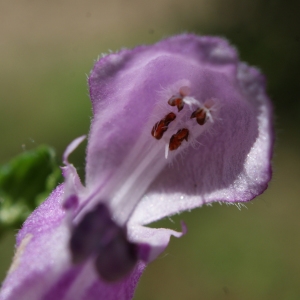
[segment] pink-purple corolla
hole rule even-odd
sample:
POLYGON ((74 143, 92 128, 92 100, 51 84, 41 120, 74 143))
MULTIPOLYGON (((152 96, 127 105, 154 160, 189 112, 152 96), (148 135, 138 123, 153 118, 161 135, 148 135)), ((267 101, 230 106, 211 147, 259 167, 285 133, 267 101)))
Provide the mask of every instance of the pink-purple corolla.
POLYGON ((144 226, 159 219, 212 202, 242 202, 251 200, 265 190, 271 177, 271 160, 273 140, 272 125, 272 108, 265 91, 265 79, 258 70, 239 61, 236 50, 223 39, 215 37, 200 37, 189 33, 169 38, 151 46, 144 46, 107 55, 97 61, 89 77, 89 85, 94 117, 89 135, 86 162, 86 183, 82 185, 73 165, 68 162, 68 156, 85 137, 77 138, 65 151, 63 172, 66 182, 57 187, 45 202, 33 212, 17 235, 17 251, 0 294, 0 300, 15 299, 73 299, 132 299, 136 285, 147 263, 153 260, 167 247, 171 234, 179 238, 185 231, 184 225, 181 233, 162 228, 155 229, 144 226))

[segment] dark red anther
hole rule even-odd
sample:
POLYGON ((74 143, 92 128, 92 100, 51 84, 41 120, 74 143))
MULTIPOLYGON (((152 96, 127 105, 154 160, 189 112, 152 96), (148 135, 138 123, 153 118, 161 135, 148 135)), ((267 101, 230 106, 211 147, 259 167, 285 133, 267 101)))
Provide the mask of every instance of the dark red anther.
POLYGON ((198 108, 197 110, 193 112, 190 118, 196 118, 198 124, 200 125, 204 125, 207 119, 207 115, 205 109, 201 108, 198 108))
POLYGON ((189 130, 185 128, 181 128, 183 129, 178 130, 176 134, 172 135, 172 137, 170 139, 169 146, 169 150, 172 151, 178 149, 181 145, 183 141, 184 140, 188 141, 189 131, 189 130))
POLYGON ((183 109, 184 105, 184 100, 183 102, 184 97, 188 95, 190 92, 190 88, 186 86, 184 86, 179 89, 179 93, 178 93, 174 95, 168 100, 168 104, 172 106, 176 106, 178 108, 178 112, 179 112, 183 109))
POLYGON ((163 120, 164 120, 166 126, 167 126, 173 121, 177 118, 176 117, 175 113, 171 112, 168 114, 167 114, 163 120))
POLYGON ((161 139, 165 131, 167 131, 168 127, 168 126, 171 122, 175 120, 176 116, 175 113, 171 112, 168 114, 161 120, 154 125, 151 131, 152 136, 157 139, 161 139))
POLYGON ((172 96, 168 101, 168 104, 172 106, 177 106, 178 110, 178 112, 182 110, 184 106, 183 97, 180 95, 176 95, 172 96))

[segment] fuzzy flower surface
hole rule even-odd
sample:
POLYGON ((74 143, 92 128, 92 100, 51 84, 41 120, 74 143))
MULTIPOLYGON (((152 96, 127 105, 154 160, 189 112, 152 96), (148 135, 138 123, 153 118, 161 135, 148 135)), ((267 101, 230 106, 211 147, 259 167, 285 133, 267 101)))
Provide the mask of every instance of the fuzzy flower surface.
POLYGON ((181 233, 163 228, 148 228, 147 224, 177 213, 214 202, 227 202, 232 203, 249 201, 265 190, 271 177, 271 161, 273 141, 271 105, 265 91, 265 79, 257 69, 239 61, 236 50, 225 40, 217 37, 202 37, 191 34, 184 34, 169 38, 150 46, 141 46, 131 50, 125 50, 104 56, 95 63, 88 80, 93 112, 93 118, 88 139, 86 163, 86 183, 82 184, 73 165, 68 162, 68 156, 85 137, 81 137, 72 142, 65 151, 63 173, 66 182, 56 188, 45 202, 33 212, 17 235, 16 254, 0 293, 0 300, 17 299, 55 299, 59 300, 94 299, 132 299, 136 285, 146 265, 157 257, 167 247, 171 235, 179 237, 186 232, 183 224, 181 233))

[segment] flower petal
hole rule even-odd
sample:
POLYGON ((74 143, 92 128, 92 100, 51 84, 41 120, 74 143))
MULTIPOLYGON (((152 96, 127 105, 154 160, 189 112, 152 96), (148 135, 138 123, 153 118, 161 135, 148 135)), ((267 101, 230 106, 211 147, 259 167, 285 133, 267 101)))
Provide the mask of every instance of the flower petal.
POLYGON ((60 201, 63 195, 63 186, 61 185, 53 192, 46 202, 45 202, 36 210, 31 215, 24 224, 17 237, 17 248, 15 256, 7 277, 3 284, 0 299, 42 299, 43 295, 56 280, 57 274, 61 273, 68 259, 68 253, 66 250, 66 246, 69 236, 69 232, 68 227, 64 225, 65 214, 61 208, 60 201))
POLYGON ((119 282, 112 284, 108 284, 100 280, 94 269, 94 263, 90 260, 80 265, 72 265, 70 261, 69 246, 70 231, 68 217, 62 209, 61 204, 63 200, 63 194, 64 186, 60 185, 40 207, 34 211, 24 224, 17 237, 17 249, 13 263, 3 284, 1 289, 0 296, 1 300, 15 299, 46 300, 54 299, 58 300, 62 299, 66 300, 87 299, 93 300, 100 299, 117 300, 122 299, 127 300, 132 299, 136 285, 145 267, 145 263, 138 263, 133 272, 119 282))
MULTIPOLYGON (((108 55, 98 61, 92 71, 89 79, 91 99, 93 104, 94 117, 89 138, 86 169, 87 187, 91 192, 89 199, 95 202, 100 200, 109 203, 115 218, 121 224, 127 221, 146 224, 175 213, 215 201, 237 202, 250 200, 264 191, 271 176, 271 168, 270 161, 273 143, 272 120, 272 111, 269 99, 266 95, 264 79, 258 70, 239 62, 236 50, 223 39, 212 37, 200 37, 189 34, 185 34, 167 39, 151 46, 145 46, 108 55), (199 111, 199 119, 188 119, 182 114, 187 114, 198 102, 200 107, 205 107, 208 116, 203 115, 203 109, 199 111), (164 146, 165 140, 171 142, 174 135, 178 142, 171 150, 182 147, 168 154, 164 146), (186 108, 171 106, 176 99, 177 95, 186 96, 186 108), (158 134, 155 139, 151 135, 158 127, 167 132, 161 140, 158 134), (168 115, 170 111, 177 115, 176 119, 169 127, 168 115), (180 129, 186 127, 186 137, 180 129), (180 90, 187 90, 189 95, 185 92, 181 95, 180 90), (122 206, 122 212, 117 210, 122 206)), ((190 114, 194 118, 197 114, 194 107, 190 114)))
POLYGON ((267 187, 272 175, 271 164, 274 137, 272 123, 272 108, 269 100, 265 92, 264 78, 257 69, 251 67, 239 62, 236 77, 241 95, 234 97, 236 93, 230 90, 231 87, 219 86, 228 92, 228 96, 224 95, 223 99, 226 104, 222 108, 221 122, 215 122, 213 132, 200 137, 202 146, 197 149, 190 147, 187 156, 178 160, 176 166, 177 170, 169 167, 164 169, 151 185, 132 216, 132 221, 141 224, 147 224, 173 214, 186 210, 201 206, 208 203, 218 201, 231 203, 248 201, 261 194, 267 187), (244 106, 248 106, 245 110, 244 106))
POLYGON ((64 199, 63 204, 64 208, 74 210, 78 207, 79 203, 80 197, 84 192, 84 188, 79 177, 76 169, 73 165, 69 163, 68 159, 69 155, 73 152, 86 137, 85 135, 77 138, 69 144, 65 151, 63 155, 63 161, 65 165, 64 167, 61 167, 63 175, 65 179, 64 190, 64 199))
POLYGON ((169 229, 161 228, 151 228, 138 225, 129 224, 128 232, 129 231, 128 235, 130 240, 140 244, 144 243, 145 247, 144 249, 144 253, 139 256, 144 260, 142 261, 150 262, 157 258, 166 248, 170 240, 170 237, 173 236, 179 238, 186 234, 187 230, 186 226, 182 221, 182 232, 177 232, 173 230, 169 229))

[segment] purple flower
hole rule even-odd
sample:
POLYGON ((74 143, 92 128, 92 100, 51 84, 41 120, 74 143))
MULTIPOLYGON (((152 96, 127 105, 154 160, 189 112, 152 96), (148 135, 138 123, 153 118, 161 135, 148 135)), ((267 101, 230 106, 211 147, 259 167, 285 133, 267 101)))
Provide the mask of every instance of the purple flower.
POLYGON ((143 46, 105 56, 97 61, 89 77, 89 84, 94 116, 88 140, 86 164, 86 184, 82 185, 73 165, 68 162, 68 156, 85 137, 77 138, 65 151, 63 172, 65 180, 27 220, 17 236, 17 251, 12 265, 1 291, 0 299, 131 299, 138 281, 147 263, 156 258, 166 248, 171 235, 179 237, 186 232, 183 224, 182 234, 165 228, 155 229, 144 226, 156 220, 215 201, 232 203, 249 201, 266 189, 271 176, 271 161, 273 139, 272 128, 272 109, 265 91, 265 80, 258 70, 239 61, 236 51, 226 40, 215 37, 199 37, 188 33, 167 39, 151 46, 143 46))

